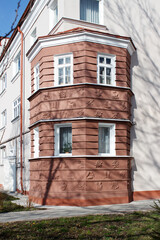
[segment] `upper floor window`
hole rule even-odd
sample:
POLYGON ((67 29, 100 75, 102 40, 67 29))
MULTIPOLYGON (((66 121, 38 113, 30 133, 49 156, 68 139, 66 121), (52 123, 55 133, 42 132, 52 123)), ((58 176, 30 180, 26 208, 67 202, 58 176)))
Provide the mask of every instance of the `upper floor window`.
POLYGON ((3 91, 4 93, 5 88, 6 90, 7 84, 7 74, 4 74, 0 80, 0 95, 3 91))
POLYGON ((115 56, 111 55, 98 55, 98 82, 99 84, 108 85, 115 85, 115 56))
POLYGON ((31 47, 36 40, 37 36, 37 29, 35 28, 31 34, 30 39, 31 47))
POLYGON ((99 24, 99 0, 80 0, 80 19, 86 21, 99 24))
POLYGON ((66 85, 73 84, 73 55, 71 54, 66 54, 68 55, 63 55, 55 56, 55 85, 66 85))
POLYGON ((20 70, 20 51, 15 58, 14 61, 14 75, 16 75, 20 70))
POLYGON ((4 161, 6 157, 6 147, 2 147, 1 149, 0 147, 0 165, 3 165, 4 163, 4 161))
POLYGON ((55 155, 71 154, 72 152, 72 125, 70 124, 57 124, 59 125, 55 125, 55 155))
POLYGON ((7 113, 6 108, 1 114, 1 128, 5 127, 7 123, 7 113))
POLYGON ((100 123, 99 126, 99 154, 102 155, 115 155, 115 126, 114 124, 110 124, 100 123))
POLYGON ((20 98, 19 96, 13 103, 13 119, 14 119, 20 116, 20 101, 21 103, 20 98))
POLYGON ((50 2, 49 7, 49 20, 50 30, 52 30, 52 29, 56 24, 58 21, 58 4, 57 0, 54 0, 50 2))
POLYGON ((34 68, 34 89, 36 92, 39 88, 39 64, 37 64, 34 68))

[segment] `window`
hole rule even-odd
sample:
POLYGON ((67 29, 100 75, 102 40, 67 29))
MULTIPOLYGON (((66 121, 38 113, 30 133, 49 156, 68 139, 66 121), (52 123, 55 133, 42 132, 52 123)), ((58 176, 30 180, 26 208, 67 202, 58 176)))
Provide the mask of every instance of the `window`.
POLYGON ((30 39, 31 47, 33 44, 36 40, 37 36, 37 32, 36 27, 33 32, 32 31, 30 39))
POLYGON ((58 21, 58 5, 57 0, 53 0, 55 1, 51 1, 49 5, 49 18, 50 30, 52 30, 52 29, 56 24, 58 21))
POLYGON ((4 74, 1 79, 0 88, 0 93, 4 92, 4 91, 7 87, 7 74, 4 74))
POLYGON ((39 64, 37 64, 34 69, 34 89, 36 92, 39 88, 39 64))
POLYGON ((66 85, 73 84, 73 56, 72 54, 69 54, 65 55, 55 56, 55 85, 66 85))
POLYGON ((38 127, 34 129, 34 158, 40 157, 39 156, 39 128, 38 127))
POLYGON ((4 161, 6 157, 6 147, 2 147, 4 148, 0 148, 0 165, 3 165, 4 161))
POLYGON ((72 128, 71 124, 61 124, 59 125, 55 125, 55 155, 61 155, 66 154, 71 155, 72 151, 72 128))
POLYGON ((80 20, 89 21, 87 22, 97 23, 98 25, 99 21, 99 0, 80 0, 80 20))
POLYGON ((101 124, 100 122, 99 127, 99 154, 102 155, 115 155, 115 125, 113 124, 101 124))
POLYGON ((20 98, 19 96, 13 103, 13 119, 14 119, 20 116, 20 101, 21 103, 20 98))
POLYGON ((98 55, 98 82, 99 84, 108 85, 115 85, 115 56, 111 55, 98 55))
POLYGON ((14 60, 14 75, 18 74, 20 70, 20 51, 14 60))
POLYGON ((5 109, 1 114, 1 128, 4 128, 6 126, 7 122, 7 112, 5 109))

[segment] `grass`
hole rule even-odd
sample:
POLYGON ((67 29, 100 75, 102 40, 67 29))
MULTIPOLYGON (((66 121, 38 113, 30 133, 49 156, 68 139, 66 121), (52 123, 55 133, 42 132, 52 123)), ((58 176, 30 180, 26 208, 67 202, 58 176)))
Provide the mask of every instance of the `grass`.
POLYGON ((9 240, 18 239, 26 239, 24 240, 32 239, 36 239, 40 240, 47 239, 58 239, 62 240, 66 239, 70 240, 75 239, 92 240, 96 240, 103 239, 101 240, 122 239, 139 240, 146 239, 144 240, 153 239, 160 239, 160 214, 155 211, 151 212, 136 212, 131 214, 111 215, 98 215, 82 217, 62 218, 50 220, 36 221, 25 222, 17 223, 10 223, 0 224, 0 239, 5 239, 9 240))
POLYGON ((16 203, 12 203, 12 201, 18 199, 3 192, 0 192, 0 213, 8 212, 23 211, 34 210, 34 208, 32 208, 28 206, 29 207, 25 207, 15 204, 16 203))

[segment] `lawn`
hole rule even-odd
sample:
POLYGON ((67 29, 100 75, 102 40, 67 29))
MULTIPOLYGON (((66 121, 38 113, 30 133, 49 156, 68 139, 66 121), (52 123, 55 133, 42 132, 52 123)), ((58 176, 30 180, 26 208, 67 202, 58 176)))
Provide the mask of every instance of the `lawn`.
POLYGON ((0 239, 14 240, 23 239, 34 239, 39 240, 44 239, 61 239, 59 240, 69 239, 67 240, 76 239, 91 240, 100 239, 104 240, 119 239, 117 240, 124 239, 138 240, 145 239, 160 239, 160 214, 156 211, 144 213, 145 212, 136 212, 131 214, 111 215, 96 215, 83 217, 63 218, 56 219, 50 220, 36 221, 16 223, 10 223, 0 224, 0 239))
POLYGON ((3 192, 0 192, 0 213, 8 212, 21 211, 34 210, 34 208, 26 207, 21 206, 14 203, 12 203, 12 201, 18 199, 14 197, 7 194, 3 192))

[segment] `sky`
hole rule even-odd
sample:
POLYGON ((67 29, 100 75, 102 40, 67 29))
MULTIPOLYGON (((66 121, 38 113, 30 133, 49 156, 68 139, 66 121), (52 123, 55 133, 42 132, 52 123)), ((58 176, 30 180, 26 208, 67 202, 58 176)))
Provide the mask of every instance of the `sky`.
MULTIPOLYGON (((14 20, 16 15, 15 11, 17 8, 17 4, 19 0, 0 0, 0 36, 3 36, 10 31, 11 27, 12 24, 14 20)), ((25 9, 29 1, 30 0, 21 0, 21 2, 18 14, 18 19, 16 23, 17 24, 25 9)))

